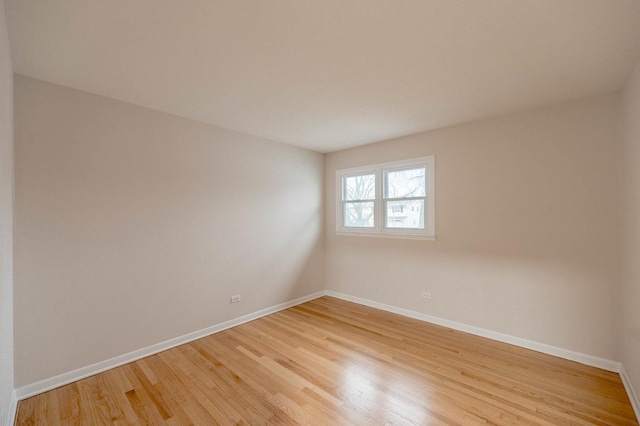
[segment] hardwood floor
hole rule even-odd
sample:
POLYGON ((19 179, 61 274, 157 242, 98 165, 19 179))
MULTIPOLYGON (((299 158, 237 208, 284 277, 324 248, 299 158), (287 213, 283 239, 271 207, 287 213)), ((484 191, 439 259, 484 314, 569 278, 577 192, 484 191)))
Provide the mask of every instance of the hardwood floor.
POLYGON ((515 424, 558 425, 580 424, 613 425, 638 425, 628 398, 617 374, 336 299, 324 297, 30 398, 19 403, 17 424, 99 424, 210 425, 216 424, 405 425, 511 425, 515 424))

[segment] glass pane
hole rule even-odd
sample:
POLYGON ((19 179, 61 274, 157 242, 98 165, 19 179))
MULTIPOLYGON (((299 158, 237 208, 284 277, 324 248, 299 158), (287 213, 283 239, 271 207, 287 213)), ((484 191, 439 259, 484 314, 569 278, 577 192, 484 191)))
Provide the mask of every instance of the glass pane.
POLYGON ((424 200, 393 201, 386 202, 386 228, 393 228, 424 229, 424 200))
POLYGON ((374 202, 346 202, 344 206, 344 227, 374 227, 374 202))
POLYGON ((375 198, 375 174, 367 174, 364 175, 344 177, 343 182, 343 200, 371 200, 375 198))
POLYGON ((416 168, 385 172, 385 187, 386 191, 385 198, 421 197, 426 196, 426 189, 425 166, 416 168))

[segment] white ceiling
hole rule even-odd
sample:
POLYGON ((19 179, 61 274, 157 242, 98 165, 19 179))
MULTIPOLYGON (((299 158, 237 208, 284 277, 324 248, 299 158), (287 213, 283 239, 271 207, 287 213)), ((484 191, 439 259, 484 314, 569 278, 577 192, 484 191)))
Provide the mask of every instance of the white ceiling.
POLYGON ((324 152, 328 152, 477 119, 620 89, 640 52, 640 0, 155 0, 6 0, 14 69, 18 73, 232 129, 324 152))

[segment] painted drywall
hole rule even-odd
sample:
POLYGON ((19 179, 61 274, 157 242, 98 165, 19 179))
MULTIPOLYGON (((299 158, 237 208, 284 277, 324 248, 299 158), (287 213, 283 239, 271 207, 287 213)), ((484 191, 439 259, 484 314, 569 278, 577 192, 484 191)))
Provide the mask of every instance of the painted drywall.
POLYGON ((321 154, 204 124, 15 74, 15 311, 16 357, 15 376, 16 388, 319 291, 324 288, 323 237, 323 158, 321 154), (231 295, 242 294, 242 302, 230 305, 231 295))
POLYGON ((617 330, 619 319, 619 235, 618 222, 621 100, 618 95, 607 95, 444 129, 329 154, 325 156, 326 202, 326 283, 327 289, 610 360, 619 360, 617 330), (335 236, 335 170, 415 157, 435 154, 436 174, 436 242, 344 236, 335 236), (419 293, 424 290, 431 292, 432 300, 422 299, 419 293))
POLYGON ((14 168, 13 151, 13 81, 11 59, 4 7, 4 1, 0 0, 0 425, 9 425, 11 399, 13 392, 14 376, 13 345, 13 191, 13 172, 14 168))
POLYGON ((622 362, 630 380, 636 392, 640 392, 640 264, 638 260, 640 256, 640 60, 629 78, 623 90, 623 103, 624 107, 623 120, 622 169, 622 203, 621 207, 622 237, 622 303, 623 309, 622 332, 622 362))

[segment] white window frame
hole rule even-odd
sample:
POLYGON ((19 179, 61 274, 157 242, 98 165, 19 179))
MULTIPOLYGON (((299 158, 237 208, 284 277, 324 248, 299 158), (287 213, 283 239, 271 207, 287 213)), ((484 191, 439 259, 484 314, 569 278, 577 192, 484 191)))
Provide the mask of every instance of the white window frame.
POLYGON ((336 235, 342 235, 393 238, 418 239, 435 241, 435 159, 433 155, 423 157, 346 169, 336 170, 336 235), (424 212, 424 229, 396 228, 385 228, 385 214, 386 216, 384 193, 384 172, 408 169, 421 166, 425 166, 426 192, 424 212), (375 174, 374 221, 374 227, 344 227, 344 213, 343 186, 344 178, 366 174, 375 174))

